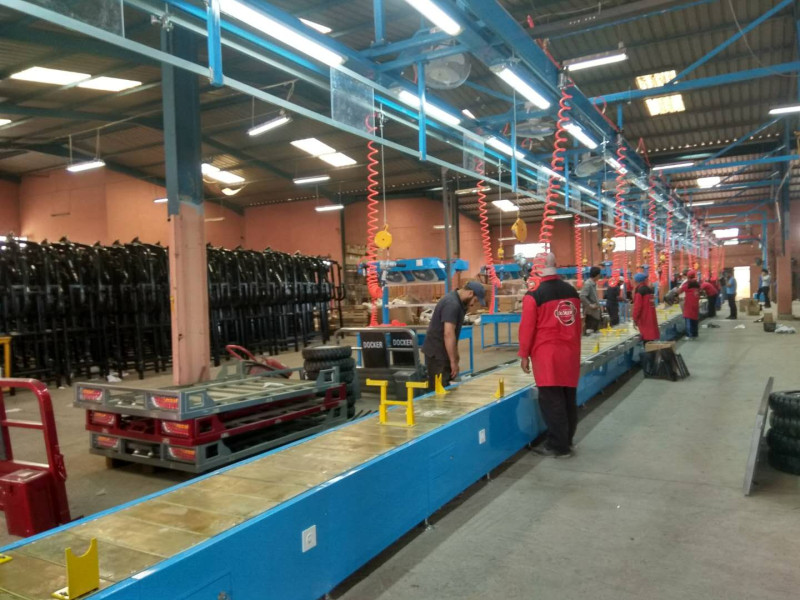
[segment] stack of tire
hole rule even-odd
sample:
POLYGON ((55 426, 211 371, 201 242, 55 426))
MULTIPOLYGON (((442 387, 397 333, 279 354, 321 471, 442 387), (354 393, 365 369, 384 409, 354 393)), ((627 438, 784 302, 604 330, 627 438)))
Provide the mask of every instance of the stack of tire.
POLYGON ((771 409, 770 428, 767 435, 767 441, 769 448, 769 462, 772 467, 780 471, 800 475, 800 390, 794 391, 774 392, 770 395, 769 404, 771 409))
POLYGON ((303 349, 304 367, 307 379, 314 380, 319 376, 320 371, 338 366, 340 375, 340 381, 346 384, 347 408, 347 414, 348 418, 355 415, 355 403, 359 395, 358 390, 358 382, 355 376, 355 361, 352 357, 352 350, 350 346, 334 346, 320 346, 303 349))

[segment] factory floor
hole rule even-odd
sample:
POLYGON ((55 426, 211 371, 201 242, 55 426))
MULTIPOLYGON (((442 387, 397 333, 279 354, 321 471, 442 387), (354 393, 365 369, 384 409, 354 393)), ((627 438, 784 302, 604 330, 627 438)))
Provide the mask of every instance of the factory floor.
POLYGON ((677 383, 643 378, 639 370, 591 410, 582 409, 574 458, 558 460, 542 458, 525 449, 493 474, 491 480, 478 483, 431 519, 433 528, 414 530, 337 589, 332 597, 343 600, 468 599, 501 598, 508 600, 633 599, 797 599, 800 586, 797 558, 800 554, 800 478, 760 467, 753 496, 743 497, 742 486, 755 416, 768 376, 775 376, 775 390, 800 389, 800 337, 765 333, 755 317, 741 315, 738 321, 718 320, 719 329, 700 329, 700 341, 677 344, 691 372, 691 378, 677 383))

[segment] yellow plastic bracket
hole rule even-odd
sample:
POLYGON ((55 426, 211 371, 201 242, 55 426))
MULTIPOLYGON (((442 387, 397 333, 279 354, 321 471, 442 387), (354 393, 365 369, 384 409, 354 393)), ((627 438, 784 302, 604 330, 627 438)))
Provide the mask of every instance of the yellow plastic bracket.
POLYGON ((598 340, 595 345, 593 351, 596 353, 600 351, 600 344, 599 340, 598 340))
POLYGON ((435 395, 446 395, 448 392, 442 384, 442 374, 435 375, 435 395))
POLYGON ((67 587, 52 593, 52 597, 58 600, 74 600, 100 588, 99 561, 96 538, 92 538, 88 550, 82 555, 76 556, 69 547, 65 551, 67 578, 67 587))
POLYGON ((504 380, 503 378, 499 378, 498 385, 497 389, 494 395, 494 397, 498 399, 503 398, 505 394, 504 389, 504 380))
POLYGON ((388 380, 380 380, 366 379, 366 385, 371 386, 380 387, 379 423, 386 424, 387 417, 388 380))
POLYGON ((13 557, 5 554, 0 554, 0 564, 3 564, 13 560, 13 557))
POLYGON ((406 405, 406 425, 410 427, 415 425, 414 406, 414 389, 428 389, 428 381, 420 382, 406 381, 407 398, 405 403, 406 405))

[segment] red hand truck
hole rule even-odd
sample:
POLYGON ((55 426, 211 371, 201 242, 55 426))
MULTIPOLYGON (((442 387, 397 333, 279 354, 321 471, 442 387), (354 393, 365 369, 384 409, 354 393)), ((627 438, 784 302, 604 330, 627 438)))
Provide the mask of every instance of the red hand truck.
POLYGON ((33 379, 9 378, 0 380, 0 508, 5 514, 9 534, 26 537, 71 521, 65 483, 67 477, 63 456, 60 452, 51 398, 48 389, 42 382, 33 379), (15 460, 9 431, 12 428, 39 430, 43 433, 48 463, 44 464, 15 460), (2 392, 3 388, 29 389, 38 399, 41 422, 9 419, 6 413, 5 402, 2 392))

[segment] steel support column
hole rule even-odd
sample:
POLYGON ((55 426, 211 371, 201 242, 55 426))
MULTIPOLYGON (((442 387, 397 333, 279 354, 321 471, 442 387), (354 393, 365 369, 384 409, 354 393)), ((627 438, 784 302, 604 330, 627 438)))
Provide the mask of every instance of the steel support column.
MULTIPOLYGON (((167 207, 170 218, 170 251, 169 255, 173 362, 173 380, 176 385, 190 384, 208 378, 210 340, 202 178, 201 171, 201 131, 198 75, 164 62, 162 72, 165 164, 168 202, 167 207)), ((162 29, 161 38, 162 50, 180 58, 196 61, 198 48, 197 38, 181 28, 162 29)))
POLYGON ((448 293, 452 290, 452 274, 451 269, 452 259, 451 240, 452 228, 451 224, 452 214, 451 202, 453 197, 449 188, 449 183, 447 179, 447 175, 448 171, 446 167, 441 167, 442 197, 444 219, 445 249, 445 267, 446 271, 445 284, 445 292, 448 293))

